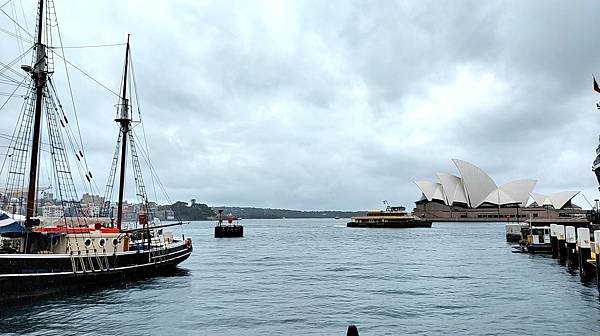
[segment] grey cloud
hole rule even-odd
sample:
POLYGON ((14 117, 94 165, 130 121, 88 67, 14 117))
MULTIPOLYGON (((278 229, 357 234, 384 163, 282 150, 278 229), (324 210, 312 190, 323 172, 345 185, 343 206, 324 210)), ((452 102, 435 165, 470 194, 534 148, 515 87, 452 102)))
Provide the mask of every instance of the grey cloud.
MULTIPOLYGON (((379 206, 383 198, 410 206, 420 195, 412 180, 434 178, 437 171, 457 172, 449 159, 456 157, 475 162, 501 183, 518 178, 536 178, 542 193, 576 188, 595 198, 595 182, 589 169, 596 147, 598 118, 590 75, 600 68, 596 21, 600 3, 586 1, 566 3, 559 1, 440 1, 332 2, 303 1, 287 2, 105 1, 56 4, 65 43, 74 45, 122 42, 131 33, 136 80, 153 163, 174 200, 195 198, 211 204, 283 207, 305 209, 365 209, 379 206), (474 78, 461 92, 451 91, 468 101, 470 90, 481 97, 468 104, 443 96, 445 88, 459 87, 464 72, 474 78), (488 92, 479 92, 476 87, 486 75, 492 79, 488 92)), ((100 187, 105 184, 117 130, 113 120, 116 98, 80 75, 72 74, 87 155, 100 187)), ((114 90, 118 90, 123 53, 121 47, 92 50, 67 50, 69 59, 114 90)))

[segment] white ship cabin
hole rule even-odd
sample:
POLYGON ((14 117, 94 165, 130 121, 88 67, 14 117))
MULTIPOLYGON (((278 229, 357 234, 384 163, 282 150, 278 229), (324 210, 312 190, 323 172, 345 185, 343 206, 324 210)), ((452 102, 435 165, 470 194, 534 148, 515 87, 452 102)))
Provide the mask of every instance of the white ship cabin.
POLYGON ((406 211, 405 207, 401 206, 395 207, 388 206, 385 210, 370 210, 367 212, 367 216, 375 216, 379 217, 380 216, 406 216, 406 211))
POLYGON ((550 227, 548 226, 544 226, 538 227, 532 226, 530 230, 530 233, 528 237, 528 242, 531 244, 550 244, 550 227))

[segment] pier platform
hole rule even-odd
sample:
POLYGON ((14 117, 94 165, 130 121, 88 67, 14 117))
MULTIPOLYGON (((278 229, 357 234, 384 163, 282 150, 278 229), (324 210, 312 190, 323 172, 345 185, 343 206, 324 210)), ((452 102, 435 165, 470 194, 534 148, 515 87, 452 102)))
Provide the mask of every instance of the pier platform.
POLYGON ((525 222, 534 226, 548 226, 551 224, 555 224, 567 226, 573 226, 577 228, 580 227, 587 227, 591 222, 585 218, 577 217, 562 217, 558 218, 537 218, 527 219, 525 222))

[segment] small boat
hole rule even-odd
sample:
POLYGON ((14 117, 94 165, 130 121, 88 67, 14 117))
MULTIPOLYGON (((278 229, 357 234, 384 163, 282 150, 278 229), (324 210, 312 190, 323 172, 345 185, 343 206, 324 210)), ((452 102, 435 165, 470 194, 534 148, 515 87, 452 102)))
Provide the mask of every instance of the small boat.
POLYGON ((334 219, 337 220, 341 218, 339 216, 335 216, 334 219))
POLYGON ((526 251, 530 253, 539 254, 548 254, 552 253, 552 249, 550 233, 550 226, 532 226, 529 228, 523 228, 523 235, 526 236, 526 239, 521 240, 519 245, 522 251, 526 251))
POLYGON ((397 207, 387 206, 385 210, 369 210, 365 216, 352 217, 350 222, 347 223, 347 227, 379 228, 404 228, 427 227, 431 227, 433 221, 423 219, 416 216, 408 215, 404 207, 400 206, 397 207))

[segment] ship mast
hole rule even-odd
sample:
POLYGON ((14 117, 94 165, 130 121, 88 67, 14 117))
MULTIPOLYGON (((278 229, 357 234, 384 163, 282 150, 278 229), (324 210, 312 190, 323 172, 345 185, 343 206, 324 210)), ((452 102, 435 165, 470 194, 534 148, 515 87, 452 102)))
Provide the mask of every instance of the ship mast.
POLYGON ((129 54, 129 35, 128 35, 125 58, 123 82, 123 87, 120 106, 120 112, 118 116, 115 120, 116 122, 120 123, 120 130, 122 134, 121 151, 120 173, 119 182, 119 192, 117 208, 117 217, 116 224, 119 231, 121 228, 123 217, 123 201, 126 163, 127 139, 127 135, 130 130, 130 124, 131 120, 128 109, 127 88, 127 78, 129 54))
POLYGON ((30 172, 27 200, 26 219, 26 225, 30 227, 34 224, 32 217, 34 217, 36 193, 36 189, 39 149, 40 139, 41 119, 43 100, 43 93, 45 89, 47 80, 46 57, 46 46, 42 43, 42 39, 44 0, 40 0, 37 27, 37 41, 35 45, 36 52, 34 68, 30 71, 35 84, 36 94, 34 115, 33 134, 30 163, 30 172))

